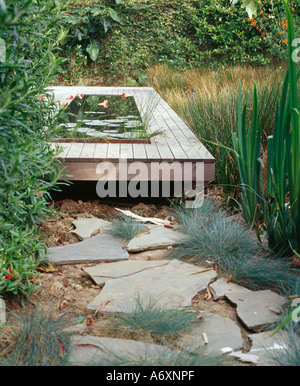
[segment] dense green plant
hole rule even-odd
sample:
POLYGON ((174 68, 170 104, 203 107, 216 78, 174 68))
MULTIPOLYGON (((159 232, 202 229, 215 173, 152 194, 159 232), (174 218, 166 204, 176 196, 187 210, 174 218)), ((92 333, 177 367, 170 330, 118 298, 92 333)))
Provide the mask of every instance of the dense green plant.
POLYGON ((293 44, 295 37, 292 14, 285 2, 288 23, 289 47, 289 65, 282 91, 281 99, 277 104, 273 133, 268 139, 267 181, 264 194, 264 188, 262 184, 262 170, 259 164, 261 160, 259 152, 261 145, 260 124, 257 113, 257 104, 256 93, 253 98, 253 110, 252 127, 248 128, 240 107, 239 114, 238 134, 234 134, 234 149, 237 156, 241 181, 244 187, 242 198, 243 206, 246 220, 250 223, 254 223, 257 217, 257 210, 260 206, 267 228, 269 244, 272 249, 278 250, 282 249, 299 252, 300 244, 300 175, 299 171, 300 159, 300 130, 299 105, 297 65, 293 58, 293 44))
MULTIPOLYGON (((278 49, 274 48, 272 33, 268 33, 266 37, 249 23, 246 13, 238 7, 229 4, 228 0, 192 0, 188 1, 184 0, 124 0, 117 5, 114 0, 93 0, 85 4, 81 0, 73 1, 75 7, 70 8, 70 15, 68 21, 70 30, 70 39, 66 41, 64 48, 67 57, 74 57, 73 48, 81 46, 83 55, 88 56, 86 49, 89 45, 97 58, 91 74, 90 83, 96 75, 100 82, 113 84, 115 80, 121 78, 129 85, 137 85, 144 80, 139 76, 140 72, 158 63, 166 63, 179 69, 195 66, 199 67, 205 65, 216 67, 224 66, 228 63, 241 63, 264 64, 270 61, 273 54, 278 54, 278 49), (99 19, 101 15, 100 9, 109 9, 116 11, 117 17, 113 17, 110 28, 104 36, 103 24, 99 19), (97 16, 93 16, 94 11, 97 16)), ((278 5, 278 16, 285 10, 282 5, 278 5)), ((298 9, 296 8, 295 17, 299 17, 298 9)), ((106 10, 108 17, 113 16, 106 10)), ((272 19, 265 21, 266 26, 272 19)), ((80 71, 86 66, 81 65, 80 71)), ((80 63, 80 56, 76 57, 80 63)), ((86 62, 85 58, 82 63, 86 62)))
POLYGON ((53 98, 45 89, 52 77, 57 74, 58 66, 61 62, 55 51, 62 36, 60 22, 60 15, 62 10, 58 2, 52 1, 14 1, 0 2, 0 40, 4 48, 0 63, 0 86, 1 90, 0 107, 0 264, 1 268, 0 279, 0 292, 12 295, 28 295, 36 286, 37 275, 35 269, 41 254, 45 249, 39 238, 38 224, 53 211, 48 204, 49 189, 55 185, 60 174, 55 158, 55 151, 51 149, 47 141, 51 136, 54 128, 53 119, 58 110, 53 98))
MULTIPOLYGON (((95 63, 102 49, 102 45, 105 35, 114 23, 120 23, 120 19, 117 13, 112 6, 108 6, 107 2, 94 2, 90 4, 79 2, 70 2, 68 10, 63 16, 64 27, 67 35, 61 43, 64 50, 68 52, 68 58, 63 67, 62 73, 71 82, 78 81, 82 75, 87 75, 87 71, 82 70, 89 63, 95 63)), ((114 4, 119 4, 122 0, 114 0, 114 4)))
POLYGON ((0 365, 5 366, 54 366, 66 364, 67 357, 70 349, 70 338, 68 333, 64 331, 70 324, 65 315, 55 316, 54 308, 40 304, 32 309, 28 308, 18 314, 13 313, 13 322, 6 324, 3 335, 0 338, 0 365))
POLYGON ((258 118, 258 110, 257 91, 254 87, 253 105, 252 110, 252 125, 247 132, 247 104, 244 108, 242 113, 241 100, 241 89, 239 90, 238 113, 238 134, 233 131, 232 138, 233 144, 236 154, 240 155, 237 159, 238 166, 241 183, 242 192, 240 196, 243 210, 243 214, 246 220, 252 227, 254 224, 257 217, 257 196, 262 194, 263 184, 262 175, 260 179, 256 178, 259 174, 262 166, 260 162, 261 154, 261 146, 262 126, 258 118), (245 136, 245 131, 248 133, 245 136))

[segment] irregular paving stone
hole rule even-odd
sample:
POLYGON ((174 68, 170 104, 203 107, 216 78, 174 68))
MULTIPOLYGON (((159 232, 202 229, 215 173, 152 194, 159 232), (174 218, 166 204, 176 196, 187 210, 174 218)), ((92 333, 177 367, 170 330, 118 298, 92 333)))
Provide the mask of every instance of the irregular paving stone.
POLYGON ((182 348, 190 352, 196 352, 205 347, 206 353, 218 354, 239 349, 241 349, 243 345, 243 340, 239 326, 228 318, 225 318, 218 315, 206 312, 196 325, 191 328, 188 333, 184 333, 179 339, 178 342, 182 348), (208 344, 206 345, 203 338, 203 333, 206 333, 208 340, 208 344))
POLYGON ((91 218, 80 218, 74 221, 73 225, 77 228, 71 232, 75 234, 76 234, 80 240, 85 240, 100 232, 101 231, 110 224, 109 222, 98 218, 93 217, 91 218))
POLYGON ((207 271, 204 269, 191 264, 185 263, 175 259, 170 261, 167 265, 142 271, 124 278, 121 278, 108 281, 100 293, 86 308, 92 311, 97 309, 101 304, 107 301, 111 301, 104 309, 105 312, 120 312, 131 313, 136 307, 136 300, 138 296, 141 302, 147 302, 154 300, 158 306, 168 309, 173 309, 191 306, 193 297, 199 292, 205 290, 209 283, 217 278, 217 273, 213 270, 207 271))
POLYGON ((142 261, 144 260, 131 260, 127 261, 114 263, 101 264, 91 267, 84 268, 84 271, 90 276, 91 276, 95 283, 100 286, 104 284, 109 280, 127 277, 133 274, 149 269, 161 266, 168 264, 171 260, 142 261))
POLYGON ((166 228, 161 226, 153 226, 147 231, 129 241, 127 248, 128 252, 132 253, 133 252, 139 252, 147 250, 162 248, 166 248, 173 245, 180 243, 180 238, 183 237, 181 233, 173 229, 166 228))
POLYGON ((4 301, 1 297, 0 299, 0 322, 4 322, 5 324, 6 320, 6 306, 4 301))
POLYGON ((225 296, 229 301, 237 306, 237 314, 240 319, 250 330, 258 332, 268 329, 272 324, 280 320, 282 307, 286 304, 287 300, 283 297, 269 290, 264 290, 262 291, 254 291, 246 292, 244 291, 240 292, 226 293, 225 296))
POLYGON ((249 335, 249 338, 252 342, 252 347, 249 354, 258 355, 259 359, 257 363, 258 366, 263 366, 278 365, 278 362, 276 362, 276 357, 282 357, 288 349, 287 343, 289 339, 288 332, 283 330, 281 330, 271 337, 269 332, 262 332, 257 334, 249 335))
POLYGON ((243 362, 257 364, 259 360, 259 356, 251 354, 243 353, 240 351, 236 352, 233 352, 228 355, 235 358, 236 358, 240 361, 243 362))
POLYGON ((82 262, 98 262, 96 261, 109 262, 127 260, 129 256, 128 252, 123 247, 123 241, 114 237, 109 234, 103 233, 81 242, 60 247, 50 248, 48 250, 47 260, 53 264, 74 264, 82 262))
POLYGON ((113 338, 76 335, 71 337, 71 351, 69 357, 70 363, 77 365, 88 365, 97 364, 101 365, 101 361, 117 357, 121 357, 125 358, 128 364, 132 360, 141 358, 150 360, 162 355, 171 353, 172 351, 168 348, 164 346, 130 340, 113 338))
POLYGON ((226 293, 239 292, 251 292, 250 290, 236 284, 228 282, 223 278, 221 278, 209 285, 209 289, 211 293, 213 296, 214 300, 219 300, 224 298, 226 293))

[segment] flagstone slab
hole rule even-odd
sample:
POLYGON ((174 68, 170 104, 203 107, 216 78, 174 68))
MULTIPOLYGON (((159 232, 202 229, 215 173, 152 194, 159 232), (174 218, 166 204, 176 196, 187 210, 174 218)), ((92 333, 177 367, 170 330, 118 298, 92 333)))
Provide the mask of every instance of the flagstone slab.
POLYGON ((90 238, 100 232, 104 229, 109 226, 110 222, 94 217, 90 218, 80 218, 74 221, 73 220, 73 225, 77 228, 71 232, 75 234, 76 234, 79 239, 81 240, 85 240, 90 238))
POLYGON ((262 291, 238 292, 226 293, 225 297, 238 308, 236 310, 239 318, 249 330, 259 332, 268 329, 274 323, 280 321, 283 306, 286 304, 287 300, 283 297, 269 290, 264 290, 262 291))
POLYGON ((123 241, 107 233, 102 233, 98 235, 78 243, 68 245, 60 247, 49 248, 48 253, 47 260, 53 264, 74 264, 84 262, 111 262, 127 260, 129 256, 128 252, 123 247, 123 241))
POLYGON ((141 358, 150 360, 158 357, 162 355, 172 353, 170 349, 164 346, 142 342, 124 339, 90 336, 75 335, 71 337, 71 351, 69 357, 69 362, 76 365, 93 365, 97 364, 101 366, 105 360, 120 357, 126 360, 129 364, 131 360, 135 364, 135 359, 139 359, 141 358))
POLYGON ((6 307, 4 299, 0 298, 0 323, 5 323, 6 321, 6 307))
POLYGON ((152 226, 145 232, 140 235, 135 237, 128 242, 127 248, 128 252, 132 253, 139 252, 147 250, 163 248, 168 248, 166 247, 181 243, 180 242, 180 239, 184 236, 178 231, 158 225, 156 226, 152 226))
POLYGON ((288 351, 289 336, 287 331, 282 330, 270 337, 270 332, 262 332, 257 334, 249 335, 249 338, 252 343, 252 347, 249 354, 257 355, 259 358, 257 362, 257 366, 265 366, 278 365, 278 362, 276 362, 276 357, 281 359, 285 356, 288 351))
POLYGON ((93 280, 97 285, 101 286, 107 282, 107 281, 120 278, 124 278, 142 271, 166 265, 171 261, 169 260, 144 261, 142 260, 131 260, 127 261, 113 263, 101 264, 91 267, 84 268, 84 270, 93 280))
POLYGON ((227 282, 225 278, 220 278, 208 286, 211 293, 213 296, 214 300, 218 301, 216 300, 224 299, 226 293, 241 292, 251 292, 250 290, 234 283, 227 282))
POLYGON ((207 312, 203 316, 198 323, 191 327, 188 332, 181 335, 177 342, 184 349, 192 353, 192 352, 197 353, 205 347, 205 352, 211 354, 215 354, 219 355, 223 353, 241 349, 244 343, 239 326, 230 319, 219 315, 207 312), (203 333, 207 335, 208 344, 205 344, 203 337, 203 333))
POLYGON ((126 277, 107 281, 100 293, 87 307, 87 310, 94 311, 104 302, 110 301, 103 310, 105 312, 114 312, 129 313, 133 312, 136 307, 136 301, 138 297, 141 302, 149 303, 152 299, 159 306, 165 309, 176 309, 191 306, 193 297, 199 292, 205 290, 208 285, 218 276, 215 270, 208 270, 175 259, 170 260, 168 264, 139 272, 126 277))

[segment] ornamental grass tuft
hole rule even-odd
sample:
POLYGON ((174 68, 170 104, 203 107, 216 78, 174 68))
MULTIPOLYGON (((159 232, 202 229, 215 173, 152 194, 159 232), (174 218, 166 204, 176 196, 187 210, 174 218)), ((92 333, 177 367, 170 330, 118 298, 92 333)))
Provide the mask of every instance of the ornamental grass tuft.
POLYGON ((176 207, 174 217, 179 221, 179 228, 183 234, 180 244, 173 246, 172 250, 168 253, 168 257, 180 259, 198 265, 205 265, 207 261, 216 263, 219 274, 224 276, 229 280, 253 290, 271 289, 283 294, 291 294, 299 276, 299 269, 293 266, 292 262, 286 258, 282 258, 281 253, 274 254, 259 244, 256 234, 241 220, 216 207, 210 200, 206 198, 203 207, 191 210, 183 207, 176 207))
POLYGON ((134 237, 141 233, 144 229, 145 231, 145 226, 140 222, 133 218, 122 214, 116 214, 108 219, 112 222, 108 228, 108 232, 112 234, 113 236, 118 237, 127 241, 129 241, 134 237))
POLYGON ((70 325, 66 319, 65 315, 55 317, 55 311, 52 307, 40 305, 31 310, 27 309, 18 314, 12 313, 13 318, 13 322, 7 323, 3 329, 3 333, 0 338, 0 365, 5 366, 61 366, 66 364, 66 359, 70 349, 69 334, 63 330, 70 325))

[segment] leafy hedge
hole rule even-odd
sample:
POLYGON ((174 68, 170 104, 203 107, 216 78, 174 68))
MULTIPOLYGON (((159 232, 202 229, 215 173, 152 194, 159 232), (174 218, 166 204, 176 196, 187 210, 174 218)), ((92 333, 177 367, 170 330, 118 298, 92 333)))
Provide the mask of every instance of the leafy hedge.
MULTIPOLYGON (((140 82, 143 75, 140 71, 160 62, 166 63, 179 68, 207 65, 216 66, 223 66, 227 63, 236 64, 266 64, 275 56, 280 59, 284 52, 286 36, 285 24, 281 25, 284 18, 284 10, 283 5, 272 6, 266 1, 260 2, 258 19, 249 20, 246 11, 239 6, 230 6, 228 0, 126 0, 116 2, 112 0, 90 0, 87 8, 81 0, 77 0, 75 4, 86 16, 100 4, 114 8, 120 21, 114 18, 106 35, 99 31, 100 20, 96 17, 83 20, 78 24, 73 23, 69 39, 64 49, 68 50, 68 46, 77 47, 78 52, 75 60, 73 50, 71 63, 81 72, 80 76, 83 76, 81 63, 89 59, 84 42, 91 39, 102 43, 95 67, 92 74, 103 78, 104 83, 108 76, 117 78, 132 75, 140 82), (82 32, 79 40, 78 31, 82 32)), ((294 15, 299 21, 299 14, 296 8, 294 15)), ((79 78, 73 77, 70 81, 75 81, 79 78)))
POLYGON ((7 0, 0 0, 0 42, 1 46, 0 69, 0 86, 1 90, 0 107, 0 294, 20 295, 27 296, 36 286, 37 273, 36 269, 40 255, 46 249, 40 239, 38 224, 52 212, 48 203, 49 189, 55 185, 59 175, 59 168, 54 161, 55 153, 47 142, 54 130, 53 119, 57 110, 51 96, 45 92, 45 88, 56 73, 61 60, 55 51, 61 36, 60 14, 61 8, 52 0, 35 1, 31 0, 23 1, 7 0))

